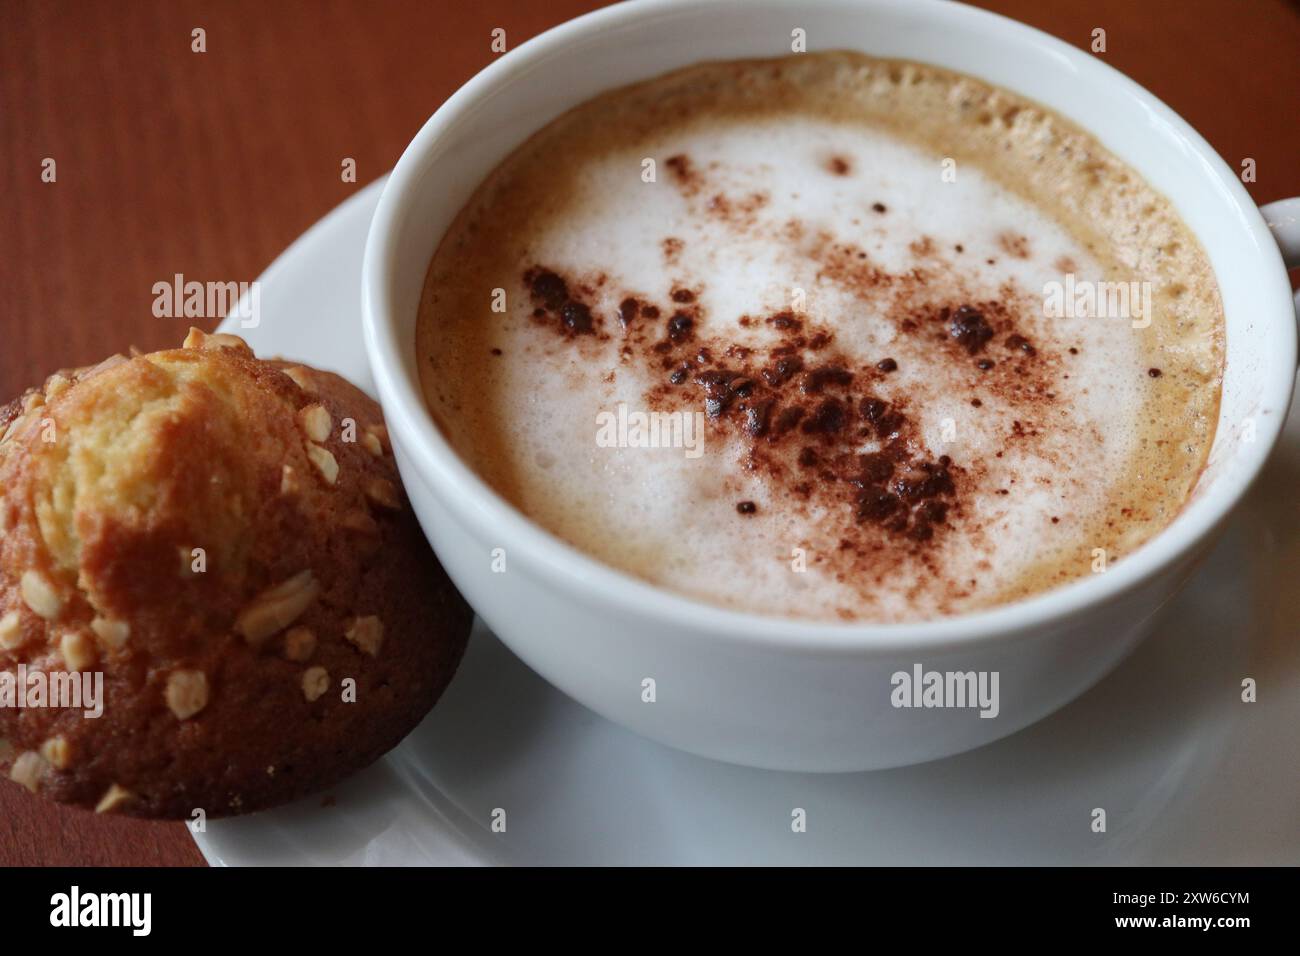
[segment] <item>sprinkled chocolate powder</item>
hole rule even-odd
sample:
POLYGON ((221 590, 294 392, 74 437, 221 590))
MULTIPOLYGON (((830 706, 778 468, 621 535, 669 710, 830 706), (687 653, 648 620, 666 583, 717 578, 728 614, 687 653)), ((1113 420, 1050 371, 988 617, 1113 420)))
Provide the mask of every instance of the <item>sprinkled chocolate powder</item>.
POLYGON ((761 374, 766 383, 774 388, 783 384, 803 369, 803 361, 798 355, 780 357, 774 364, 763 369, 761 374))
POLYGON ((568 282, 553 271, 540 267, 532 267, 524 273, 523 280, 536 307, 533 312, 534 318, 544 319, 548 312, 558 314, 561 330, 569 335, 594 334, 595 324, 589 306, 571 295, 568 282))
POLYGON ((767 318, 766 322, 778 330, 783 331, 799 331, 802 327, 802 322, 794 316, 793 312, 787 311, 783 311, 767 318))
POLYGON ((830 384, 845 386, 849 385, 853 380, 853 374, 843 367, 837 366, 822 366, 808 371, 802 377, 800 381, 800 389, 805 394, 820 394, 830 384))
POLYGON ((678 312, 669 320, 667 328, 669 338, 674 342, 680 342, 690 337, 695 323, 692 318, 684 313, 678 312))
POLYGON ((981 351, 994 334, 983 313, 969 305, 962 305, 953 313, 948 332, 969 354, 973 355, 981 351))
POLYGON ((638 300, 629 296, 621 302, 619 308, 618 313, 621 324, 625 327, 629 326, 637 316, 640 309, 640 304, 638 300))
POLYGON ((568 301, 561 308, 561 320, 565 328, 576 334, 590 334, 593 330, 593 322, 590 310, 585 304, 575 301, 568 301))
POLYGON ((1036 354, 1036 350, 1032 345, 1023 335, 1017 334, 1012 334, 1006 338, 1004 345, 1010 350, 1019 350, 1028 355, 1032 356, 1036 354))
MULTIPOLYGON (((702 309, 691 289, 676 288, 669 293, 671 316, 661 334, 654 323, 637 321, 660 314, 658 308, 636 295, 624 295, 618 307, 622 361, 639 359, 663 370, 659 383, 645 395, 649 406, 661 410, 682 410, 703 405, 710 428, 729 432, 743 444, 746 471, 764 478, 773 492, 841 514, 850 548, 865 561, 888 540, 904 541, 910 550, 932 540, 947 525, 953 508, 960 509, 958 469, 946 455, 933 462, 902 398, 889 400, 870 393, 834 342, 834 332, 788 310, 738 319, 741 326, 761 323, 776 333, 777 342, 757 349, 703 334, 702 309)), ((526 272, 525 283, 543 318, 558 317, 556 329, 567 338, 594 332, 598 319, 574 291, 587 286, 539 265, 526 272)), ((972 355, 994 334, 981 309, 965 306, 939 314, 946 327, 942 336, 972 355)), ((894 358, 884 358, 874 367, 885 374, 899 368, 894 358)), ((745 515, 756 513, 754 501, 740 501, 736 510, 745 515)))
POLYGON ((534 268, 525 273, 524 279, 534 300, 541 303, 546 309, 555 310, 560 308, 568 298, 567 284, 558 274, 546 269, 534 268))

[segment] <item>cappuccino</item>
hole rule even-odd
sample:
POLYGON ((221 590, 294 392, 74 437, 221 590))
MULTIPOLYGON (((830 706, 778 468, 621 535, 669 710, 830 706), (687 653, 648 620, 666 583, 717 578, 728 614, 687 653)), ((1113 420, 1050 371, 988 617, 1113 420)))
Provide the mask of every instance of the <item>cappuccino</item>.
POLYGON ((767 615, 889 623, 935 618, 1002 604, 1105 569, 1168 525, 1186 501, 1214 440, 1223 358, 1223 313, 1208 259, 1169 203, 1082 129, 1028 99, 937 67, 834 51, 773 60, 705 63, 597 97, 550 122, 491 172, 444 235, 430 266, 418 313, 417 344, 423 389, 433 418, 460 455, 504 498, 547 530, 609 566, 702 601, 767 615))

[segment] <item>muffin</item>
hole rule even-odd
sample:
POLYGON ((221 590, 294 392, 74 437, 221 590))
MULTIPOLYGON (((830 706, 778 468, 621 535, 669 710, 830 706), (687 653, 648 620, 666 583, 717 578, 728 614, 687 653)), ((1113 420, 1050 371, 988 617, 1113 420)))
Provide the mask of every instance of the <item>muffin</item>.
POLYGON ((286 362, 258 360, 241 338, 192 330, 182 349, 111 359, 91 368, 57 373, 0 412, 0 772, 52 800, 106 812, 156 818, 216 817, 266 808, 330 785, 389 751, 427 714, 454 674, 468 637, 473 614, 438 565, 402 492, 378 405, 338 375, 286 362))

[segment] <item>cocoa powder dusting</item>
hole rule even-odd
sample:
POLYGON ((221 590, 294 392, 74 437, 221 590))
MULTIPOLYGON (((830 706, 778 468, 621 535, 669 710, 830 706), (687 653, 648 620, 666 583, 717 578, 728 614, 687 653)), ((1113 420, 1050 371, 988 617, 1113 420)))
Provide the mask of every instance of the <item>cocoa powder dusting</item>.
POLYGON ((979 310, 969 305, 962 305, 953 312, 949 321, 949 335, 971 355, 980 352, 994 333, 984 316, 979 310))
POLYGON ((571 295, 569 283, 554 271, 535 266, 524 273, 523 280, 532 301, 536 307, 533 312, 534 319, 546 321, 553 317, 558 318, 559 329, 565 334, 570 336, 594 334, 595 324, 589 305, 571 295))
POLYGON ((998 242, 1003 251, 1015 258, 1024 260, 1030 258, 1030 249, 1027 237, 1016 233, 1004 232, 998 236, 998 242))
POLYGON ((640 310, 640 304, 638 300, 632 297, 628 297, 621 302, 619 308, 618 313, 621 324, 626 328, 636 319, 640 310))
MULTIPOLYGON (((670 318, 660 326, 648 318, 647 295, 625 295, 617 312, 628 350, 651 367, 664 367, 667 377, 646 396, 648 406, 663 411, 704 409, 709 428, 745 443, 745 468, 764 477, 775 495, 802 506, 814 501, 840 513, 848 549, 870 551, 891 540, 922 547, 947 527, 951 510, 960 509, 959 480, 963 470, 946 455, 931 461, 903 399, 887 400, 873 393, 869 382, 898 366, 890 360, 858 368, 834 347, 834 332, 788 310, 756 318, 779 334, 779 342, 762 351, 716 339, 698 340, 699 298, 685 287, 673 287, 666 298, 673 304, 670 318)), ((575 284, 548 267, 534 266, 524 275, 531 297, 550 315, 558 310, 562 320, 556 330, 570 337, 594 325, 591 307, 572 294, 575 284)), ((981 348, 985 340, 977 311, 959 312, 969 320, 964 336, 981 348)), ((736 511, 749 516, 757 510, 751 501, 741 501, 736 511)))
MULTIPOLYGON (((898 570, 900 559, 915 560, 924 574, 942 576, 944 564, 934 552, 957 520, 972 532, 979 524, 965 501, 987 469, 983 462, 958 462, 946 454, 932 459, 904 392, 890 395, 884 385, 900 367, 892 357, 863 363, 836 347, 834 328, 788 308, 767 314, 715 317, 707 323, 697 290, 679 281, 656 296, 638 289, 601 300, 619 302, 614 314, 621 338, 620 359, 655 371, 645 397, 647 410, 692 412, 704 408, 708 446, 740 449, 739 474, 763 481, 777 512, 817 510, 826 533, 837 541, 835 565, 840 580, 879 581, 898 570), (758 348, 728 339, 725 329, 770 329, 776 339, 758 348)), ((857 246, 816 235, 808 252, 819 264, 819 277, 840 287, 893 322, 898 334, 915 338, 941 363, 936 376, 969 368, 969 386, 1025 411, 1007 440, 1028 441, 1038 435, 1033 410, 1056 400, 1051 384, 1059 359, 1043 355, 1016 327, 1017 306, 1010 288, 1002 298, 934 302, 934 273, 922 266, 897 275, 884 272, 857 246), (988 354, 996 343, 999 360, 988 354)), ((576 280, 540 264, 525 272, 525 286, 543 321, 569 339, 601 327, 595 301, 576 280)), ((684 156, 667 161, 682 186, 697 175, 684 156)), ((756 516, 754 502, 744 499, 735 507, 739 515, 756 516)), ((789 223, 787 234, 802 239, 807 233, 801 224, 789 223)), ((679 240, 662 240, 665 253, 680 251, 679 240)))

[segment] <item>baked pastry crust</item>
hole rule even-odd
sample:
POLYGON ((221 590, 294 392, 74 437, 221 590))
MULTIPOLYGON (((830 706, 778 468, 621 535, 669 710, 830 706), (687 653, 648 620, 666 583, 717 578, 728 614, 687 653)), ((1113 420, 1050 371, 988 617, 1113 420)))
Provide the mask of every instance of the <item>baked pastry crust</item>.
POLYGON ((105 812, 160 818, 216 817, 265 808, 331 785, 394 747, 428 712, 454 674, 468 637, 473 614, 438 565, 403 494, 378 405, 340 376, 291 363, 259 360, 239 338, 192 331, 183 349, 112 359, 91 368, 58 373, 0 410, 0 672, 103 674, 101 717, 88 719, 82 709, 0 706, 0 772, 51 799, 105 812))

